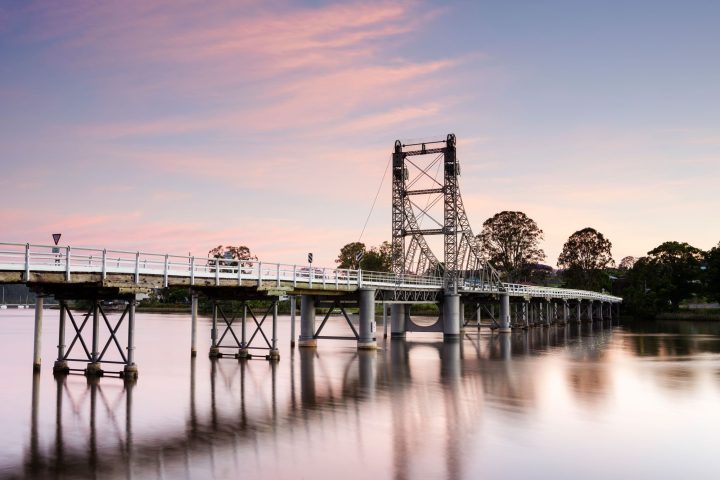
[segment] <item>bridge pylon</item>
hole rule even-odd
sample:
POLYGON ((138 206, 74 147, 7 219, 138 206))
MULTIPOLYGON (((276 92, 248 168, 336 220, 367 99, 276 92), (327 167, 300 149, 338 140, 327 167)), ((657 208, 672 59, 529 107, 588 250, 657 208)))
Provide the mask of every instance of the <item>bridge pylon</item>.
POLYGON ((409 143, 395 141, 393 157, 392 196, 392 270, 400 279, 404 274, 419 275, 432 275, 442 277, 446 293, 456 293, 460 282, 469 280, 478 286, 497 287, 502 285, 498 274, 482 255, 479 241, 474 235, 464 208, 459 186, 460 166, 457 158, 456 137, 451 133, 443 140, 409 143), (425 236, 442 235, 444 250, 441 263, 429 246, 425 236), (443 209, 442 219, 433 217, 432 208, 442 200, 443 209), (422 222, 425 218, 429 220, 430 226, 422 229, 422 222), (408 165, 412 166, 415 174, 411 177, 408 165), (443 173, 442 180, 438 179, 440 167, 443 173))

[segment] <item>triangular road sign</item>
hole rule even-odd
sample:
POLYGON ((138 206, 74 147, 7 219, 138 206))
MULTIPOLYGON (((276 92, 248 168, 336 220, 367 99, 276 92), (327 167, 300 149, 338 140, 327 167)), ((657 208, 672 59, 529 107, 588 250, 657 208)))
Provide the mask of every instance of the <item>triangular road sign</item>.
POLYGON ((52 234, 52 236, 53 240, 56 246, 57 244, 58 246, 59 241, 61 237, 61 234, 59 233, 56 233, 52 234))

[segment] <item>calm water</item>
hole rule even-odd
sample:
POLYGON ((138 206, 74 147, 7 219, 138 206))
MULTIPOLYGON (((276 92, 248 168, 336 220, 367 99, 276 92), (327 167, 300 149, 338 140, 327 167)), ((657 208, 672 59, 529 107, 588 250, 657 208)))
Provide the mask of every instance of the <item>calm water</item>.
MULTIPOLYGON (((316 351, 289 349, 289 318, 280 318, 281 360, 276 366, 264 361, 208 360, 209 319, 201 319, 200 354, 194 361, 189 358, 189 315, 138 314, 137 355, 141 378, 132 386, 108 377, 93 382, 75 374, 55 381, 51 371, 57 332, 57 311, 46 311, 43 340, 43 372, 31 374, 33 311, 1 310, 0 315, 0 370, 4 382, 0 395, 0 477, 185 478, 306 478, 310 479, 363 478, 419 479, 424 478, 550 478, 554 479, 631 478, 720 478, 720 462, 715 454, 720 442, 720 324, 663 323, 651 328, 643 325, 538 329, 503 337, 472 332, 459 344, 444 344, 432 334, 409 334, 409 341, 383 343, 379 352, 356 352, 354 342, 322 341, 316 351)), ((323 332, 342 335, 347 327, 337 318, 323 332)))

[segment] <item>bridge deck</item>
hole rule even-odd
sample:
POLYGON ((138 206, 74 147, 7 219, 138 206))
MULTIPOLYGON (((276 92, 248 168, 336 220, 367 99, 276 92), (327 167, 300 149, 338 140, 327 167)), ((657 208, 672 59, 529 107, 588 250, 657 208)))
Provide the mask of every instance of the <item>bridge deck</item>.
MULTIPOLYGON (((444 289, 442 277, 394 274, 347 269, 337 269, 264 262, 256 260, 233 260, 88 248, 58 247, 0 242, 0 283, 27 283, 65 285, 77 285, 81 284, 120 289, 141 288, 159 288, 168 286, 221 287, 246 288, 272 295, 285 294, 314 293, 326 295, 343 294, 362 288, 440 292, 444 289)), ((615 303, 622 302, 621 298, 603 293, 579 290, 504 283, 497 284, 481 283, 473 278, 460 278, 459 291, 462 295, 488 296, 507 292, 511 297, 587 300, 615 303)))

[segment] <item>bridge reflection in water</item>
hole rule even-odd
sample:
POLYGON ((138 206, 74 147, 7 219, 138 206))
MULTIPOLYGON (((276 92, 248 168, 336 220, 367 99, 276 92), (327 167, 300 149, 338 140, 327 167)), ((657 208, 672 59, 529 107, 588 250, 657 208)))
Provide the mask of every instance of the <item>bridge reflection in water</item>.
MULTIPOLYGON (((534 329, 511 335, 466 335, 462 342, 388 340, 379 351, 299 349, 287 358, 289 365, 242 360, 190 358, 190 389, 184 394, 168 393, 167 402, 186 403, 187 417, 167 422, 165 429, 149 430, 134 417, 134 393, 139 386, 134 382, 120 382, 73 375, 56 376, 54 434, 39 424, 40 374, 33 377, 30 435, 23 466, 3 471, 11 476, 46 477, 112 477, 125 478, 153 476, 174 478, 225 477, 242 473, 256 477, 290 478, 302 472, 342 471, 353 465, 368 464, 367 470, 398 479, 413 478, 418 471, 434 477, 457 478, 464 477, 463 442, 481 427, 488 407, 511 420, 536 408, 536 383, 530 363, 516 360, 546 354, 565 346, 587 358, 599 357, 613 334, 608 323, 534 329), (198 364, 210 362, 209 375, 198 375, 198 364), (352 457, 352 464, 340 464, 352 457), (389 431, 391 438, 381 436, 389 431)), ((584 382, 582 366, 570 370, 570 381, 584 382)))

